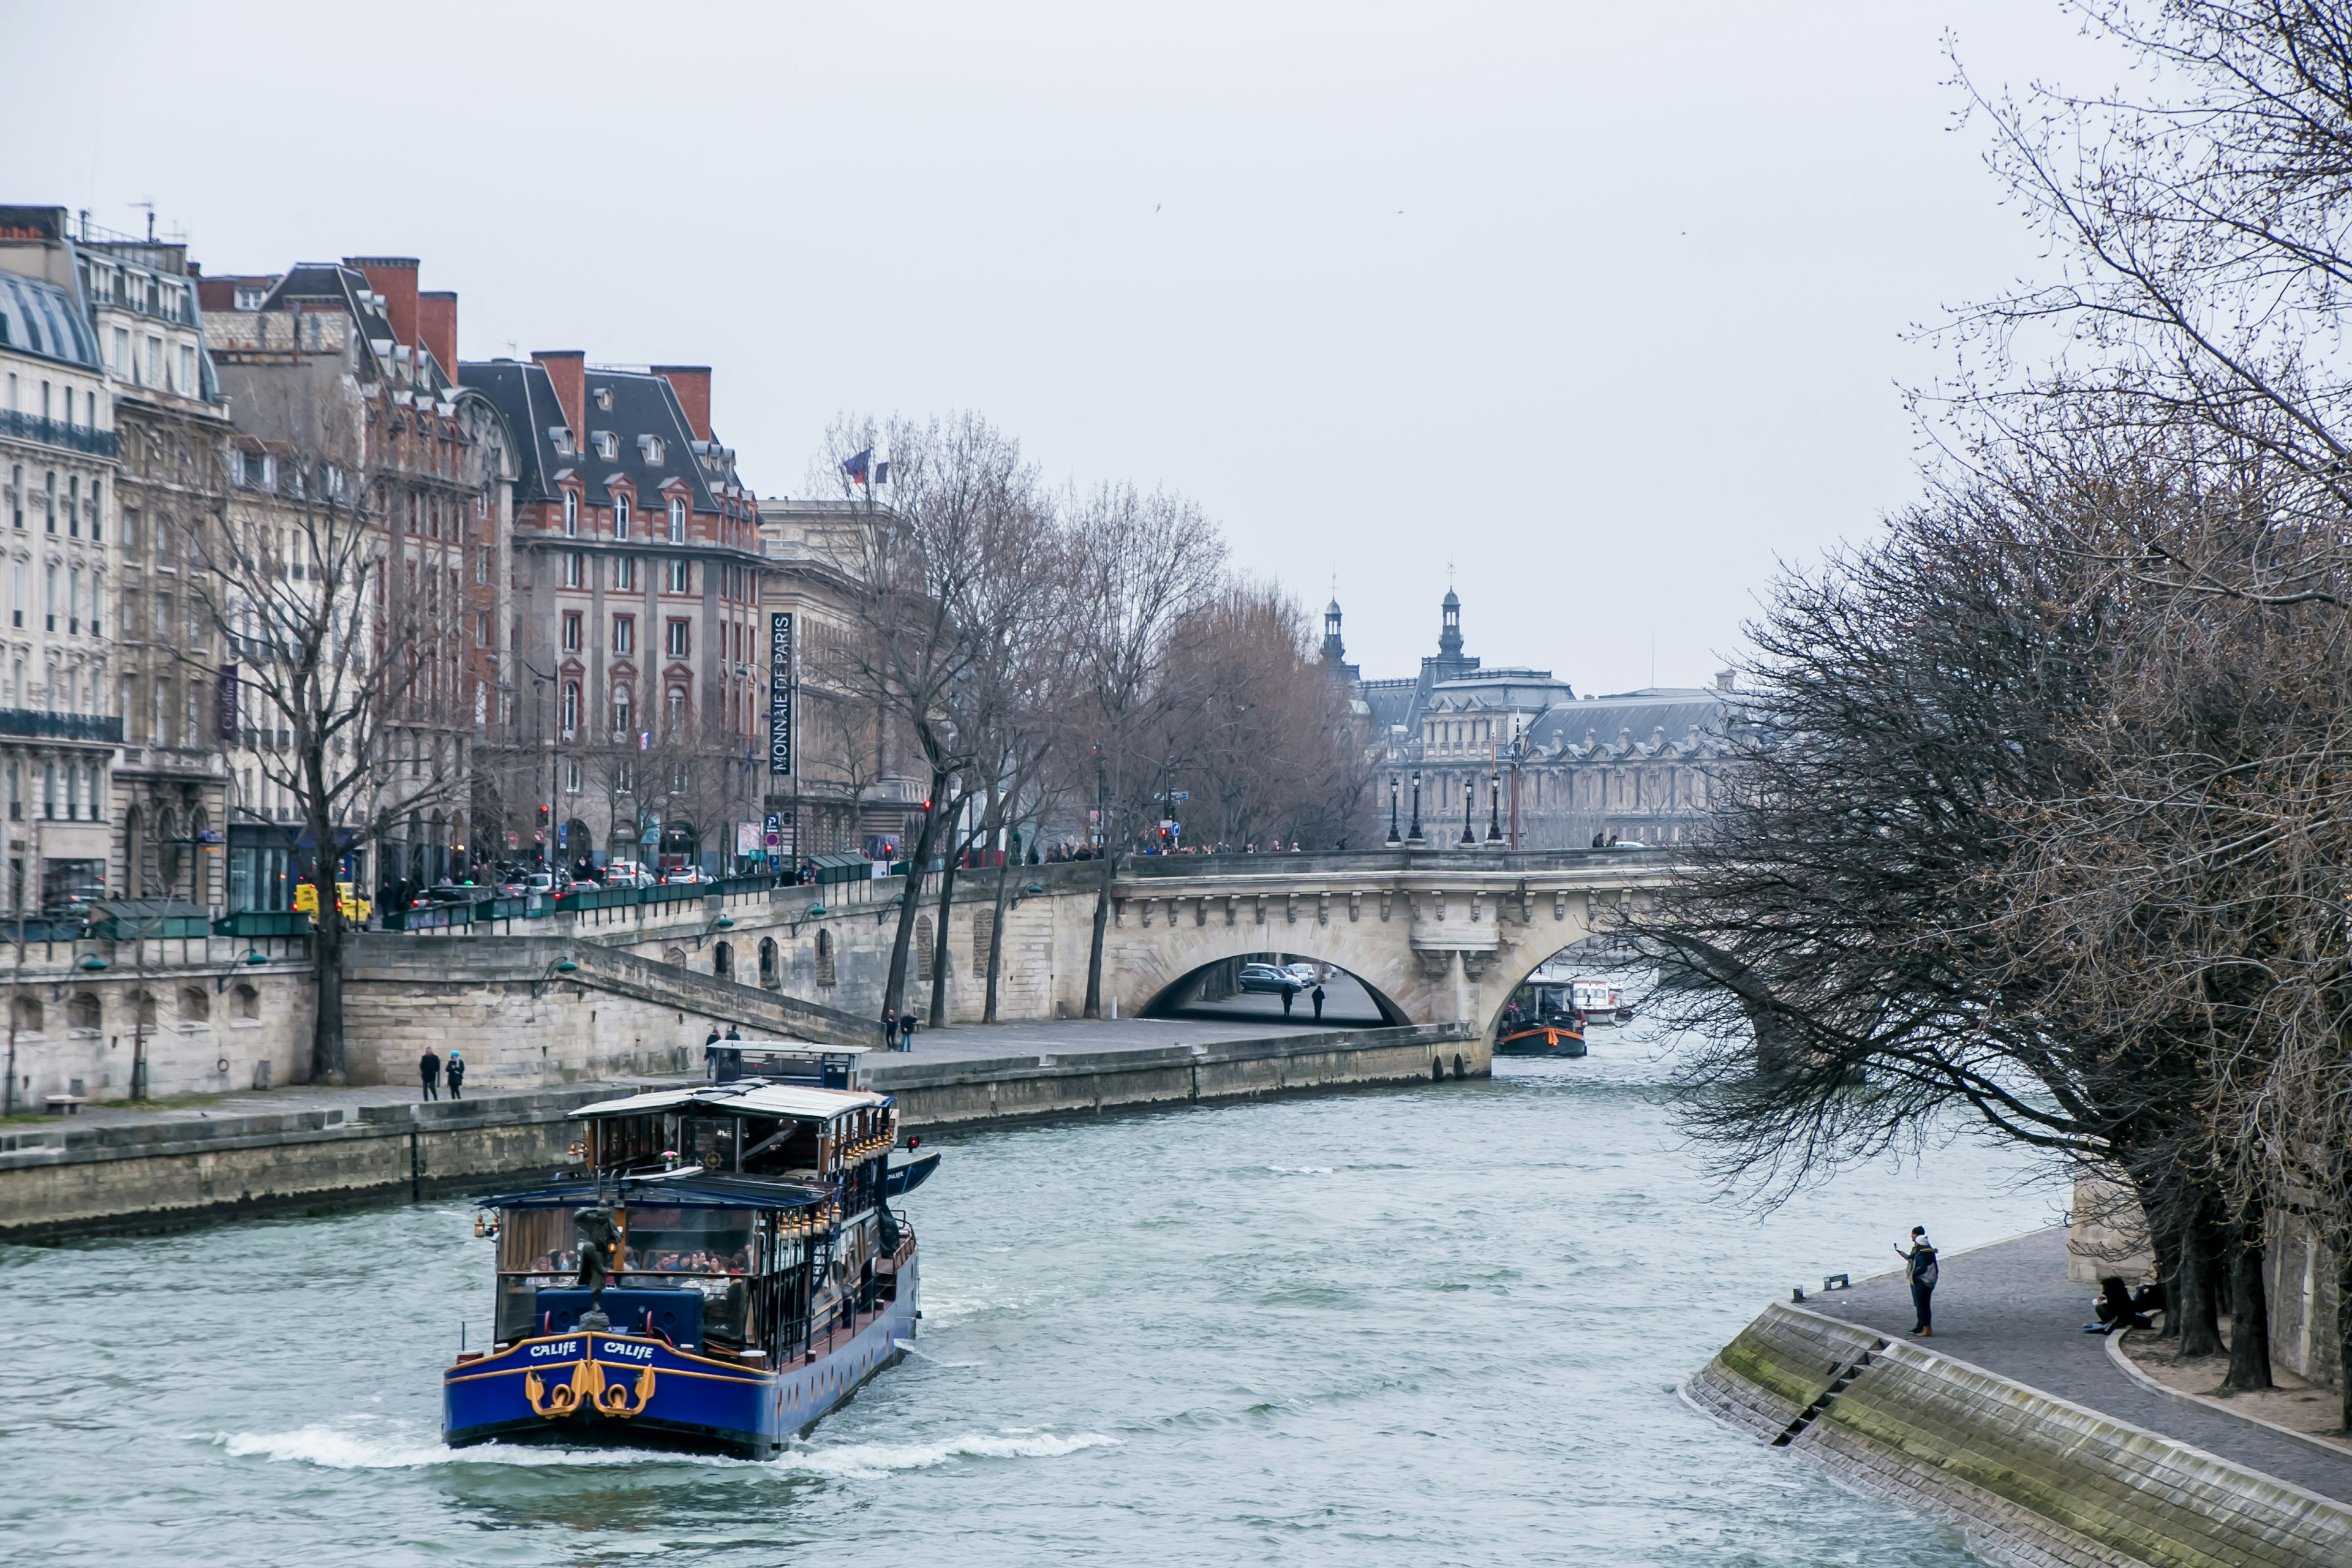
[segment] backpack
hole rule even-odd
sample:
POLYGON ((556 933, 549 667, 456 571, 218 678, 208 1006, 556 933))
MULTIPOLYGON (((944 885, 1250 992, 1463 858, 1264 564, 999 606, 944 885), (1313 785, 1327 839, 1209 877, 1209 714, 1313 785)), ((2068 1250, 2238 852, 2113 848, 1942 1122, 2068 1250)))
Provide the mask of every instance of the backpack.
POLYGON ((1932 1289, 1937 1284, 1938 1269, 1937 1256, 1933 1248, 1926 1249, 1924 1261, 1915 1260, 1913 1277, 1915 1282, 1923 1287, 1932 1289))

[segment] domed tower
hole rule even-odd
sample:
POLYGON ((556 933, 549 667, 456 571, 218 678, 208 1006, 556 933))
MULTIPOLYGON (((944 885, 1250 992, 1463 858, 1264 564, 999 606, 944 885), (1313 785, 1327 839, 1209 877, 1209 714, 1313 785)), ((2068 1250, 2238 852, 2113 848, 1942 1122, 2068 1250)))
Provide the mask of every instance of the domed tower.
POLYGON ((1321 657, 1327 664, 1336 666, 1344 662, 1345 653, 1341 634, 1342 611, 1335 597, 1327 606, 1324 616, 1324 634, 1321 647, 1321 657))
POLYGON ((1450 660, 1461 658, 1464 643, 1460 623, 1460 601, 1456 593, 1450 586, 1442 602, 1442 626, 1440 641, 1440 656, 1450 660))

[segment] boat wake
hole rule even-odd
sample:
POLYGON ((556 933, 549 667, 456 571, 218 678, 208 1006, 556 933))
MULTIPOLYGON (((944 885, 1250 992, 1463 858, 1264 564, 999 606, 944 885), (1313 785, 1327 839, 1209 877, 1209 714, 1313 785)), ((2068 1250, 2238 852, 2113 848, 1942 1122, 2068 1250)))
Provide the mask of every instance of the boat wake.
POLYGON ((433 1439, 362 1436, 316 1425, 280 1434, 213 1433, 200 1437, 237 1458, 253 1457, 341 1470, 401 1469, 460 1465, 494 1465, 546 1469, 589 1467, 684 1465, 848 1479, 936 1467, 957 1460, 1055 1458, 1090 1448, 1119 1446, 1120 1439, 1098 1433, 1066 1435, 1024 1429, 965 1434, 929 1443, 796 1445, 772 1462, 621 1448, 562 1448, 489 1442, 455 1450, 433 1439))

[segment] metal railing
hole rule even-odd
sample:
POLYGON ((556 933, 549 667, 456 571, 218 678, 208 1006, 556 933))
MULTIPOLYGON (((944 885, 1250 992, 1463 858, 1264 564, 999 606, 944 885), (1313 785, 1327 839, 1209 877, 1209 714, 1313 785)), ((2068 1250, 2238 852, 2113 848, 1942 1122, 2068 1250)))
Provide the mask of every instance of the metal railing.
POLYGON ((0 709, 0 735, 100 742, 120 744, 123 739, 122 721, 119 717, 86 714, 55 713, 16 709, 0 709))
POLYGON ((111 459, 118 455, 117 437, 113 432, 41 417, 13 410, 0 409, 0 435, 16 437, 111 459))

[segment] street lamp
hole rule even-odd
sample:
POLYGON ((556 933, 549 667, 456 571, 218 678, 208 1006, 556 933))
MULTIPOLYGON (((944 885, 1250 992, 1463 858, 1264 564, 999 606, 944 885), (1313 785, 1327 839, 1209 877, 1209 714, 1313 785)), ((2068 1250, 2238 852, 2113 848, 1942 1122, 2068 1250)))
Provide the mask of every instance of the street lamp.
POLYGON ((1391 847, 1397 847, 1401 842, 1398 827, 1399 784, 1398 774, 1392 773, 1391 776, 1391 821, 1386 842, 1391 847))
POLYGON ((1485 840, 1490 845, 1499 843, 1502 838, 1499 823, 1499 765, 1490 762, 1490 826, 1485 840))
POLYGON ((1413 793, 1410 832, 1406 843, 1410 847, 1422 847, 1424 843, 1421 820, 1422 773, 1417 767, 1412 773, 1413 793))
POLYGON ((1462 847, 1475 847, 1477 839, 1473 824, 1473 815, 1475 807, 1475 774, 1465 779, 1465 825, 1459 843, 1462 847))

